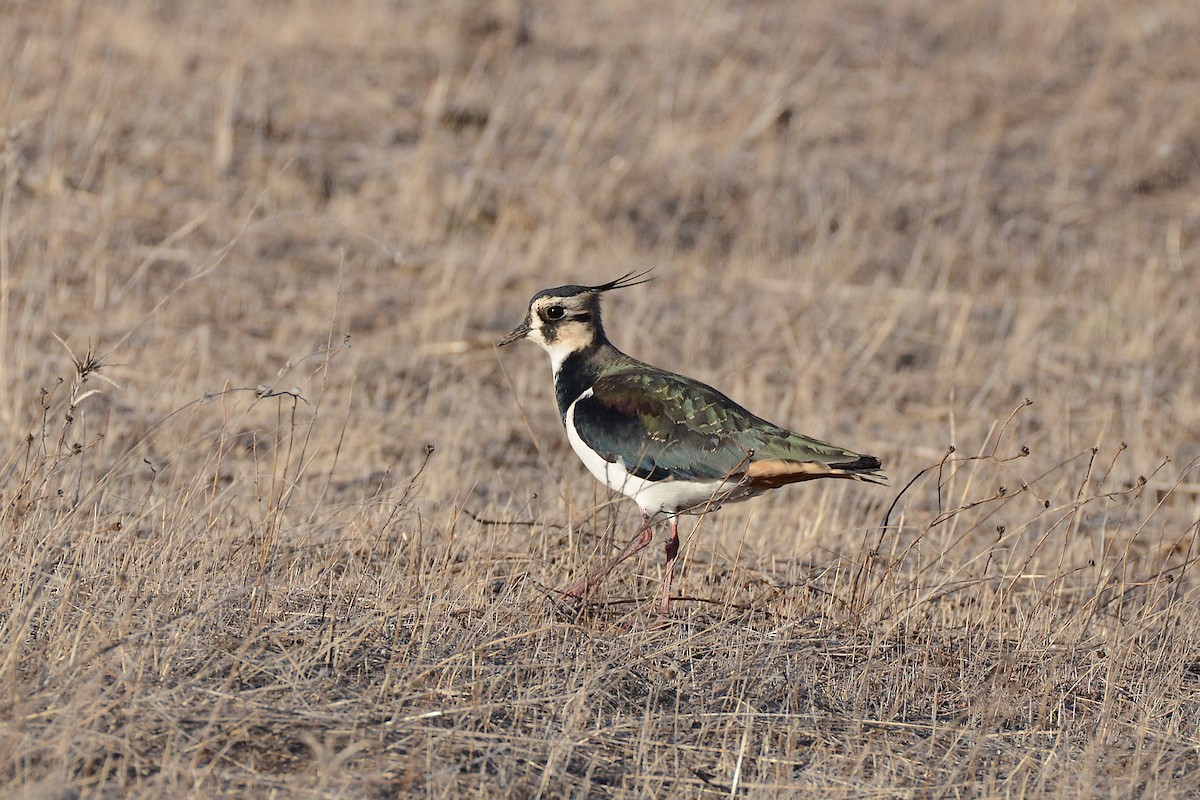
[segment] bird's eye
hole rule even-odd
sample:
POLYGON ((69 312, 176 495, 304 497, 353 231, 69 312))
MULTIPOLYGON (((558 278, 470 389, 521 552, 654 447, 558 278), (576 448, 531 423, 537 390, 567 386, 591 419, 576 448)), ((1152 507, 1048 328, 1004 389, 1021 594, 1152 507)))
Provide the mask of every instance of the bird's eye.
POLYGON ((565 310, 563 306, 559 305, 554 305, 546 308, 545 315, 546 319, 553 321, 560 320, 565 316, 565 310))

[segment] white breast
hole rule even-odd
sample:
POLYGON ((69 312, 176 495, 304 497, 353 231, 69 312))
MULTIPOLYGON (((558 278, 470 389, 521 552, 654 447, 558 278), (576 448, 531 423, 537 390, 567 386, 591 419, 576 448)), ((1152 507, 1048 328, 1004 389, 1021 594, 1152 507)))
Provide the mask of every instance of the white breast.
POLYGON ((698 511, 734 486, 728 481, 689 481, 670 479, 659 481, 649 481, 630 474, 620 460, 611 463, 589 447, 580 437, 574 425, 574 413, 577 402, 592 396, 593 391, 589 388, 571 403, 565 415, 565 426, 569 442, 588 470, 600 481, 610 488, 634 499, 645 515, 673 514, 694 509, 698 511))

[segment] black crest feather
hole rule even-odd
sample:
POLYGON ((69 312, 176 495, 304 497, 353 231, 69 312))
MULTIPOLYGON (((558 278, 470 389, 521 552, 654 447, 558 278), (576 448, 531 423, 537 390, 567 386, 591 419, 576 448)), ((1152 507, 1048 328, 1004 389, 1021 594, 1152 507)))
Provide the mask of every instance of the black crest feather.
POLYGON ((593 293, 601 293, 617 289, 629 287, 652 281, 654 277, 647 277, 653 271, 653 267, 641 272, 632 271, 604 284, 594 286, 584 287, 593 293))

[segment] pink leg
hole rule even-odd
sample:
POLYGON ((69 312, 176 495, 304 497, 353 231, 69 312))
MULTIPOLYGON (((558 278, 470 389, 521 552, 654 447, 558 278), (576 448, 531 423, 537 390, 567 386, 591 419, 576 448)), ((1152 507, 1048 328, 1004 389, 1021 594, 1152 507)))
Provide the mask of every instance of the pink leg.
POLYGON ((562 593, 565 597, 574 598, 582 601, 587 593, 604 580, 615 567, 642 550, 650 544, 653 538, 652 528, 650 518, 643 515, 640 529, 620 554, 603 566, 567 587, 562 593))
POLYGON ((659 613, 661 618, 666 618, 669 614, 670 595, 679 545, 677 516, 672 515, 670 519, 671 535, 665 544, 665 558, 664 573, 660 590, 660 600, 659 613))

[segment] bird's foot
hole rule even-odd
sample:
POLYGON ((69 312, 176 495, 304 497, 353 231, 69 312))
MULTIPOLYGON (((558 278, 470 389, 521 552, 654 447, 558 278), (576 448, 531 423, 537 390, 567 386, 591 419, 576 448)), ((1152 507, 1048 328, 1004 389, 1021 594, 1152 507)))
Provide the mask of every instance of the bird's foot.
POLYGON ((659 613, 652 616, 648 616, 639 614, 637 620, 632 627, 635 632, 655 633, 663 631, 680 622, 669 615, 659 613))
POLYGON ((555 612, 561 617, 571 621, 577 620, 582 614, 585 607, 585 603, 582 594, 575 591, 576 586, 572 586, 565 590, 550 596, 555 612))

